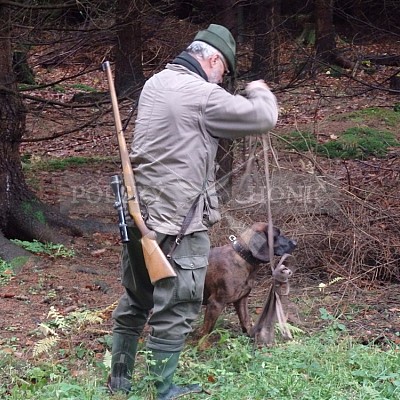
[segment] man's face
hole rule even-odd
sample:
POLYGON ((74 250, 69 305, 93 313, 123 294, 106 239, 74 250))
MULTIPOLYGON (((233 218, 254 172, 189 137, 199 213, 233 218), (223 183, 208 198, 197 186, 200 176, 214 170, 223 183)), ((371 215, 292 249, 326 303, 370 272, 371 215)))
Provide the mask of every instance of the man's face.
POLYGON ((229 71, 227 67, 226 63, 222 56, 218 55, 219 54, 214 54, 214 55, 210 57, 210 66, 211 66, 208 73, 208 79, 210 83, 218 83, 216 84, 222 83, 223 79, 223 78, 229 71))

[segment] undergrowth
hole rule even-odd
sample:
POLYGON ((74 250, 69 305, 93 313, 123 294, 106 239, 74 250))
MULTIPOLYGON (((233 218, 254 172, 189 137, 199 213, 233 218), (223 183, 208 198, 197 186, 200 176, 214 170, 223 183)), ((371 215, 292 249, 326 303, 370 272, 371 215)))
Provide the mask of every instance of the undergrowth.
POLYGON ((343 132, 337 137, 321 143, 316 136, 309 132, 300 132, 296 131, 282 137, 286 142, 286 146, 301 152, 309 151, 328 158, 353 159, 366 159, 370 157, 385 157, 391 147, 395 147, 400 146, 400 142, 396 138, 393 133, 386 131, 382 131, 366 127, 353 127, 343 132))
POLYGON ((0 259, 0 286, 6 285, 6 284, 10 282, 10 281, 14 275, 14 271, 13 270, 12 265, 4 260, 0 259))
MULTIPOLYGON (((39 325, 39 330, 44 336, 44 338, 39 340, 34 346, 32 353, 34 357, 36 357, 44 353, 46 353, 50 356, 62 337, 71 337, 73 332, 81 330, 85 325, 101 323, 103 320, 100 312, 85 310, 80 310, 72 312, 65 316, 63 315, 52 306, 47 316, 48 321, 39 325)), ((85 354, 85 350, 79 349, 75 349, 76 356, 81 359, 81 355, 85 354)))
POLYGON ((17 239, 11 239, 12 242, 30 252, 36 254, 44 255, 48 255, 54 257, 73 257, 75 253, 73 249, 70 249, 61 244, 57 244, 49 242, 44 243, 37 240, 29 241, 24 241, 17 239))
MULTIPOLYGON (((271 348, 255 348, 251 340, 244 336, 233 337, 229 331, 218 331, 219 339, 207 348, 201 348, 197 345, 188 343, 181 356, 180 363, 175 379, 176 384, 199 383, 209 392, 186 398, 216 400, 264 400, 268 399, 325 400, 398 399, 400 395, 400 349, 393 344, 384 350, 378 347, 356 343, 334 320, 321 333, 310 337, 303 335, 292 341, 279 344, 271 348)), ((56 399, 102 400, 111 398, 104 387, 108 372, 106 364, 89 352, 80 360, 66 358, 61 361, 26 362, 14 358, 9 354, 0 352, 0 378, 3 384, 0 389, 0 397, 12 400, 27 399, 51 400, 56 399)), ((153 399, 152 382, 147 373, 147 353, 143 349, 138 352, 133 383, 134 390, 129 397, 112 396, 116 400, 122 398, 132 400, 153 399)))
POLYGON ((69 168, 105 163, 113 160, 115 158, 109 157, 88 157, 76 156, 60 158, 44 158, 33 156, 29 154, 24 154, 26 155, 22 155, 22 165, 25 170, 30 170, 57 171, 64 170, 69 168))
POLYGON ((331 120, 346 120, 362 124, 367 124, 370 122, 377 122, 381 125, 385 125, 389 127, 397 127, 400 123, 400 116, 399 109, 396 103, 392 109, 385 108, 379 107, 370 107, 363 109, 355 111, 334 116, 331 120))

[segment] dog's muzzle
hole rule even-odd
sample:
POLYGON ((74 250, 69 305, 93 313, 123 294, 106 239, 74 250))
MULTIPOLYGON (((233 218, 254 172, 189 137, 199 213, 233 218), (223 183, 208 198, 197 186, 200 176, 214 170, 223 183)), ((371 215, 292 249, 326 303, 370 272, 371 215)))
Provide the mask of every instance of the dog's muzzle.
POLYGON ((277 239, 277 243, 275 245, 275 254, 279 256, 281 256, 284 254, 290 254, 294 251, 297 246, 297 242, 295 240, 289 239, 283 236, 279 236, 277 239))

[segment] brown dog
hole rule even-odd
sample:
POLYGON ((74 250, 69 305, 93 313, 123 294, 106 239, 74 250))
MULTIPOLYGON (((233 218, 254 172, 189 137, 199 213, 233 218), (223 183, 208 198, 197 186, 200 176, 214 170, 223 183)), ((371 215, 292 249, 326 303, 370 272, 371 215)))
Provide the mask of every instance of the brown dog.
MULTIPOLYGON (((233 303, 239 318, 242 331, 249 334, 252 324, 248 309, 248 300, 250 292, 254 286, 257 273, 261 264, 269 262, 268 229, 268 224, 259 222, 253 225, 241 234, 240 238, 230 237, 232 243, 219 247, 212 248, 209 257, 209 264, 206 276, 203 303, 206 307, 203 326, 201 330, 201 337, 212 331, 219 316, 227 304, 233 303)), ((274 255, 281 256, 286 253, 291 254, 296 246, 296 242, 281 235, 279 229, 274 228, 274 255)))

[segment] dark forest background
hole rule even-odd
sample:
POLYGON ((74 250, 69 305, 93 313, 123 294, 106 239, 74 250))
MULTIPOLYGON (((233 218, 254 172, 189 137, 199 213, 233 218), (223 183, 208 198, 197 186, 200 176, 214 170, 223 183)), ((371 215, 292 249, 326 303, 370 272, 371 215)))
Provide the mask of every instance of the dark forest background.
MULTIPOLYGON (((81 143, 90 137, 93 144, 96 133, 105 127, 113 137, 109 99, 105 79, 101 76, 100 65, 105 60, 111 61, 124 122, 129 123, 129 113, 146 78, 160 69, 189 44, 196 32, 212 23, 222 23, 232 30, 238 43, 236 80, 225 83, 228 90, 239 91, 248 80, 263 78, 270 84, 277 95, 290 97, 292 109, 307 103, 304 99, 311 93, 318 98, 316 107, 310 116, 303 112, 303 119, 313 118, 315 122, 324 102, 340 98, 338 91, 319 79, 327 74, 341 77, 346 105, 359 101, 369 94, 392 95, 394 107, 399 90, 400 55, 398 50, 400 41, 398 1, 322 0, 306 1, 200 0, 186 1, 124 0, 110 1, 94 0, 72 1, 0 1, 0 257, 10 261, 26 253, 8 239, 53 241, 65 243, 71 235, 78 235, 87 230, 99 229, 96 224, 66 218, 59 209, 43 203, 27 184, 22 167, 24 159, 31 156, 32 146, 43 149, 43 154, 56 143, 68 152, 71 143, 81 143)), ((231 144, 222 142, 219 157, 223 173, 231 176, 233 161, 231 144)), ((289 103, 282 103, 282 122, 290 115, 289 103)), ((287 120, 294 127, 297 121, 287 120)))

